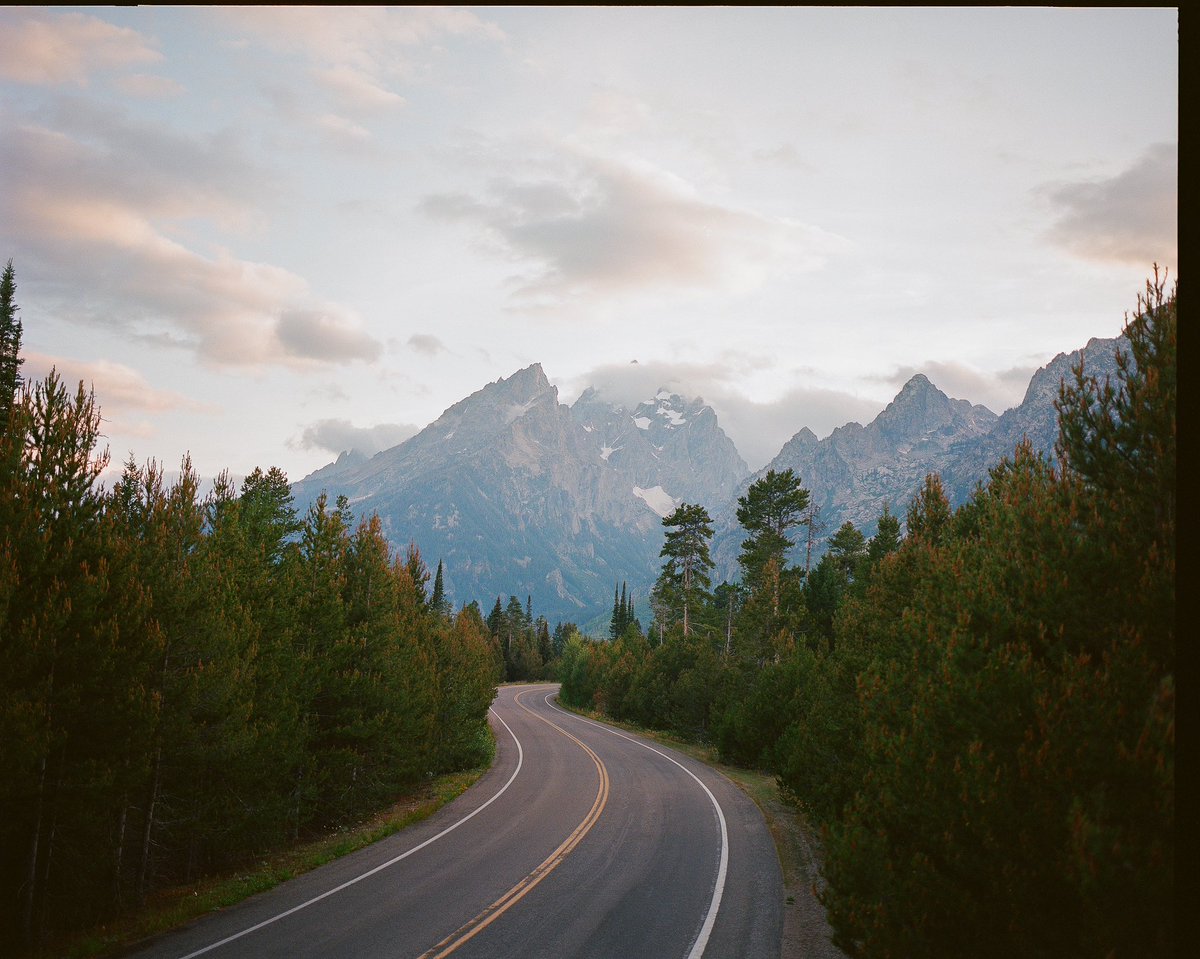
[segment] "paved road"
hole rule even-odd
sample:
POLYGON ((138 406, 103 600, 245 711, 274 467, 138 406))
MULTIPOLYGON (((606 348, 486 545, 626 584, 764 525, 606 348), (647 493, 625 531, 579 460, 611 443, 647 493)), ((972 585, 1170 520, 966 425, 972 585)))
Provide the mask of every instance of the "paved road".
POLYGON ((706 766, 656 744, 559 710, 554 703, 555 686, 502 687, 491 712, 498 745, 496 764, 473 788, 423 823, 151 943, 133 955, 150 959, 265 957, 371 959, 544 957, 556 959, 779 959, 782 924, 782 883, 774 846, 758 809, 741 791, 706 766))

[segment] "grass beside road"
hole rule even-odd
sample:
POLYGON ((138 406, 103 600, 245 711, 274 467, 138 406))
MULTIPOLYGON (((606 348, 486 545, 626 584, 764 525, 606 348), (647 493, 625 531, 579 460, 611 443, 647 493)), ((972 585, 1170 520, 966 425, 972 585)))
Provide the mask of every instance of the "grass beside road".
POLYGON ((236 903, 389 836, 427 818, 468 789, 486 772, 486 767, 436 777, 390 807, 355 826, 342 828, 329 835, 272 853, 232 874, 209 878, 152 894, 144 907, 80 935, 50 943, 43 954, 78 959, 119 955, 136 943, 182 925, 205 914, 236 903))

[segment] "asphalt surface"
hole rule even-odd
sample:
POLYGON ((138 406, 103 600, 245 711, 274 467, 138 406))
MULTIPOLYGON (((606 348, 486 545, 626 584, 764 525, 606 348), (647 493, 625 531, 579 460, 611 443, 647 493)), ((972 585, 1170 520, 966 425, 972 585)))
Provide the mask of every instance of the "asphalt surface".
POLYGON ((501 959, 505 957, 572 959, 779 959, 784 891, 775 849, 761 814, 752 801, 710 767, 651 742, 557 709, 554 686, 501 687, 491 715, 498 745, 495 765, 477 784, 430 819, 328 865, 153 941, 131 955, 146 959, 304 957, 416 959, 501 959))

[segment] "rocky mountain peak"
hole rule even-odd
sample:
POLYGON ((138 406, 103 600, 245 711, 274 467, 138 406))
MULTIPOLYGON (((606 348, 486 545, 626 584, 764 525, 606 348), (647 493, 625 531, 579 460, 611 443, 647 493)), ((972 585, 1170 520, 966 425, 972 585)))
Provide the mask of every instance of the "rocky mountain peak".
POLYGON ((506 392, 512 395, 526 398, 531 398, 552 390, 557 394, 557 389, 549 382, 540 363, 535 363, 514 373, 507 378, 500 378, 494 385, 504 387, 506 392))

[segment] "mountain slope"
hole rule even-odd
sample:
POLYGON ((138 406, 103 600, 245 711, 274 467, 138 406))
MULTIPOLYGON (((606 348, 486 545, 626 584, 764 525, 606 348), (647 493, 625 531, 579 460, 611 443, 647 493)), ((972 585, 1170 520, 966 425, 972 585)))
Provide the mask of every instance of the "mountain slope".
POLYGON ((537 609, 551 618, 589 619, 609 608, 614 582, 649 583, 657 576, 662 518, 684 499, 715 501, 731 490, 747 469, 708 406, 664 393, 631 411, 606 403, 591 390, 571 408, 559 403, 557 391, 537 364, 489 385, 450 407, 433 423, 407 441, 368 460, 348 455, 293 485, 297 506, 304 509, 322 491, 346 495, 357 516, 377 512, 394 548, 415 542, 429 566, 443 560, 446 593, 457 603, 478 599, 485 606, 497 595, 532 596, 537 609))
MULTIPOLYGON (((811 502, 820 507, 820 521, 827 536, 848 521, 871 536, 885 500, 894 513, 902 510, 928 473, 942 469, 956 448, 987 435, 997 421, 997 415, 985 407, 949 398, 920 373, 911 378, 887 407, 866 427, 854 421, 836 429, 821 441, 806 427, 793 436, 770 463, 739 484, 738 496, 769 471, 793 470, 810 493, 811 502)), ((736 497, 719 515, 713 550, 719 576, 734 577, 742 533, 736 522, 736 497)), ((803 562, 802 548, 793 560, 803 562)))
MULTIPOLYGON (((1058 356, 1033 376, 1022 403, 998 417, 987 408, 949 397, 918 373, 870 424, 848 423, 821 440, 807 427, 798 431, 767 466, 752 476, 708 405, 664 391, 630 409, 589 388, 568 408, 537 363, 488 385, 450 407, 416 436, 370 458, 349 452, 292 486, 298 508, 305 509, 323 489, 333 498, 344 492, 357 516, 377 512, 395 549, 416 542, 430 567, 443 560, 446 591, 456 604, 474 599, 488 607, 497 595, 532 596, 538 610, 551 619, 594 620, 610 611, 614 584, 626 580, 642 604, 660 569, 661 519, 682 502, 703 504, 714 518, 716 579, 734 579, 742 534, 736 520, 736 498, 769 469, 794 469, 822 512, 812 554, 819 557, 826 537, 848 520, 870 537, 885 501, 900 518, 928 472, 939 472, 954 505, 963 502, 992 467, 1026 435, 1037 450, 1052 455, 1058 428, 1054 404, 1060 382, 1080 359, 1100 378, 1115 371, 1115 349, 1124 341, 1093 339, 1082 350, 1058 356)), ((803 563, 803 542, 792 559, 803 563)))

